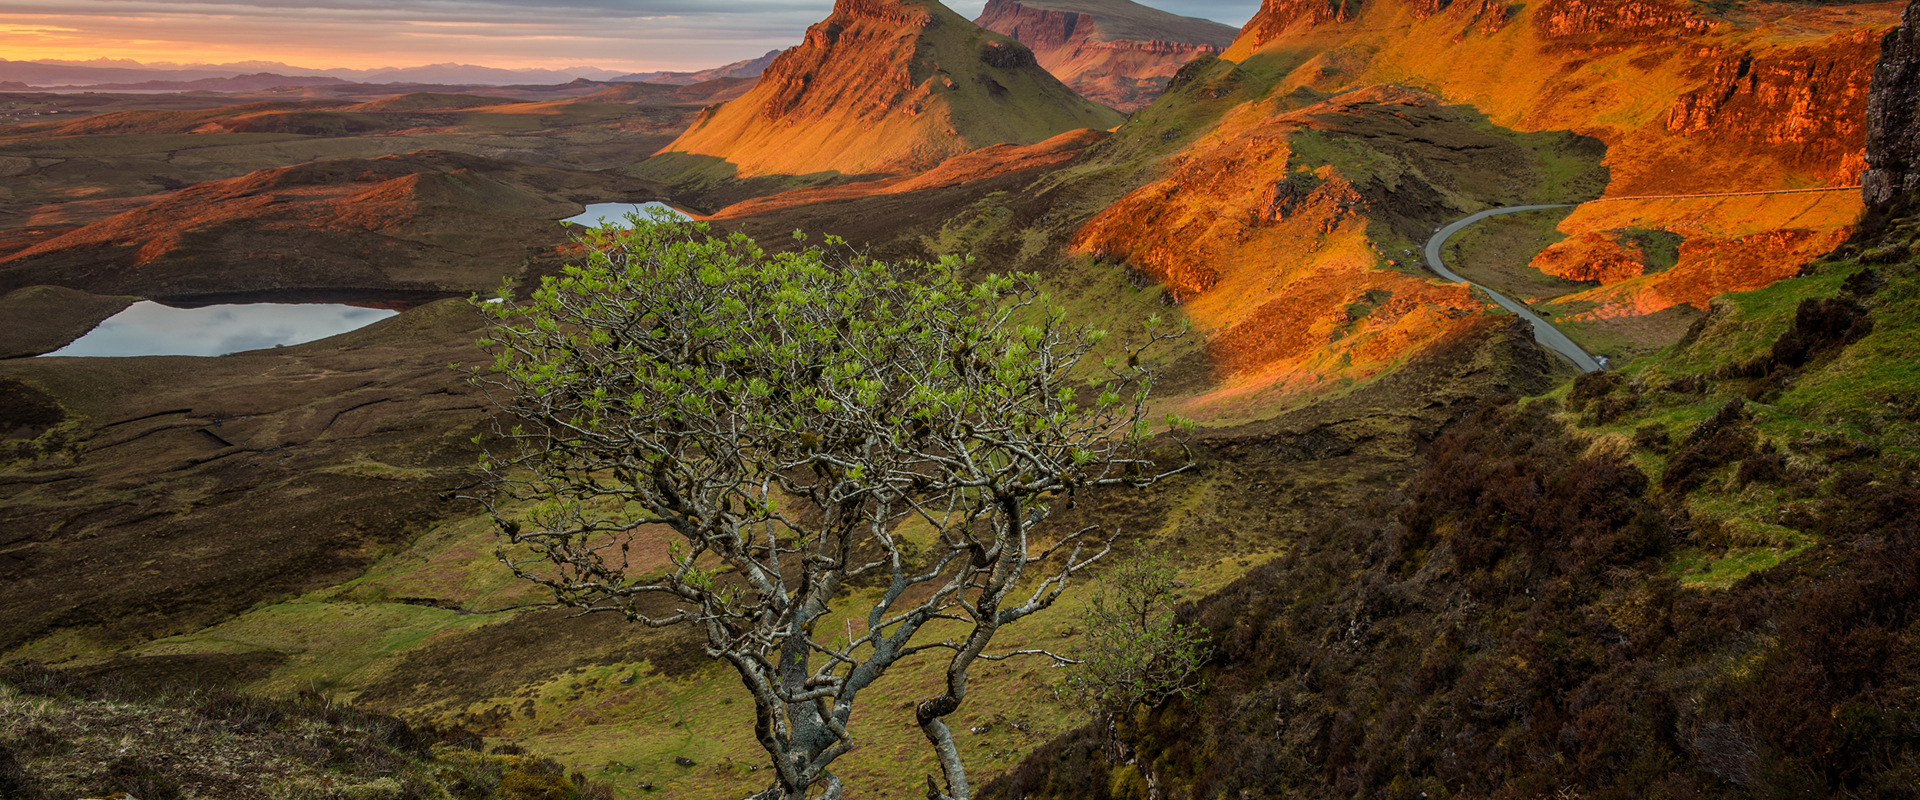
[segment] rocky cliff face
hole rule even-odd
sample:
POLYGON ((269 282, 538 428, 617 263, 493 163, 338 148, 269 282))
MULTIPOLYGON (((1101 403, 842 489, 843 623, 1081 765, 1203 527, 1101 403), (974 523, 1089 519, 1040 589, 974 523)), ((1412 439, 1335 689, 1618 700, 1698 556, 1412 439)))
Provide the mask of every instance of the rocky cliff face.
POLYGON ((808 29, 804 42, 777 57, 748 94, 712 110, 661 153, 679 155, 666 164, 726 176, 901 173, 927 169, 958 153, 999 143, 1031 144, 1075 128, 1105 129, 1121 121, 1117 114, 1083 99, 1037 65, 1032 52, 1015 40, 977 28, 933 0, 839 0, 831 16, 808 29))
POLYGON ((984 28, 1011 36, 1032 49, 1040 65, 1084 96, 1125 112, 1139 109, 1163 92, 1180 66, 1198 56, 1218 54, 1233 40, 1235 29, 1210 21, 1173 15, 1123 0, 990 0, 974 23, 984 28))
POLYGON ((1859 172, 1870 83, 1879 37, 1869 30, 1858 30, 1815 46, 1756 55, 1751 51, 1728 54, 1691 71, 1703 84, 1678 98, 1666 114, 1665 129, 1679 137, 1706 138, 1765 151, 1791 165, 1826 174, 1833 183, 1850 183, 1859 172))
POLYGON ((1257 48, 1287 33, 1309 29, 1329 23, 1350 21, 1360 13, 1361 0, 1263 0, 1262 7, 1243 29, 1240 42, 1257 48))
POLYGON ((1092 16, 1084 13, 1026 6, 1015 0, 989 0, 980 16, 974 20, 975 24, 1013 37, 1038 53, 1067 48, 1092 37, 1095 26, 1092 16))
POLYGON ((1534 17, 1538 32, 1548 39, 1589 38, 1621 41, 1650 36, 1668 36, 1706 31, 1713 27, 1714 22, 1698 15, 1685 2, 1675 3, 1659 0, 1549 0, 1540 6, 1534 17))
POLYGON ((1920 11, 1915 3, 1908 4, 1899 27, 1885 35, 1880 44, 1879 60, 1874 70, 1867 107, 1864 162, 1870 167, 1861 177, 1863 198, 1868 207, 1858 232, 1863 237, 1878 235, 1892 219, 1910 214, 1914 206, 1916 190, 1920 190, 1920 11))

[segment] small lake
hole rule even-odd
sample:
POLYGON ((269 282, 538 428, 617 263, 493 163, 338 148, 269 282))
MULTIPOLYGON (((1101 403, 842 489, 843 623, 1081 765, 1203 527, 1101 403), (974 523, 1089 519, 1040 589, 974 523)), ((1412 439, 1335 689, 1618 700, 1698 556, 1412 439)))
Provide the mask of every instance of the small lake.
POLYGON ((633 213, 646 216, 651 209, 657 208, 666 210, 687 219, 687 214, 660 202, 646 202, 642 203, 597 203, 587 205, 585 211, 581 214, 568 218, 562 221, 590 227, 597 227, 607 223, 626 228, 626 215, 633 213))
POLYGON ((49 356, 116 357, 155 355, 213 356, 308 342, 350 331, 398 314, 392 310, 333 304, 257 304, 215 305, 196 308, 176 308, 149 301, 138 301, 62 349, 45 355, 49 356))
MULTIPOLYGON (((212 356, 305 343, 353 330, 399 313, 392 310, 339 304, 237 303, 180 308, 140 300, 63 348, 46 356, 115 357, 158 355, 212 356)), ((640 203, 593 203, 584 212, 564 221, 586 226, 609 224, 625 227, 627 214, 645 215, 656 207, 686 218, 684 213, 661 202, 640 203)))

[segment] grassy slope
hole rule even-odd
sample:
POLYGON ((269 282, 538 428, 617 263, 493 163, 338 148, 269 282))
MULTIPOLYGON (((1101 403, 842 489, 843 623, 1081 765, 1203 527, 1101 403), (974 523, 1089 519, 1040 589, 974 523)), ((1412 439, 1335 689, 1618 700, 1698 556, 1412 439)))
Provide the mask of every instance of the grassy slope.
POLYGON ((1256 419, 1312 391, 1377 375, 1449 330, 1477 304, 1455 288, 1432 284, 1409 254, 1439 220, 1498 202, 1504 186, 1526 184, 1545 199, 1565 199, 1599 189, 1590 178, 1598 154, 1569 150, 1564 134, 1525 134, 1499 128, 1468 109, 1442 107, 1430 97, 1398 89, 1367 90, 1325 99, 1314 93, 1280 95, 1263 76, 1290 72, 1293 62, 1271 55, 1236 66, 1226 61, 1195 64, 1182 84, 1131 121, 1085 163, 1058 179, 1085 182, 1124 163, 1153 163, 1154 169, 1131 173, 1146 184, 1117 200, 1075 232, 1072 251, 1125 264, 1169 286, 1206 345, 1221 387, 1186 410, 1208 420, 1256 419), (1271 187, 1284 180, 1300 197, 1276 212, 1271 187), (1482 154, 1468 168, 1453 163, 1452 147, 1478 147, 1482 154), (1164 162, 1145 143, 1156 139, 1179 146, 1164 162), (1423 133, 1413 134, 1393 117, 1418 116, 1423 133), (1342 313, 1363 304, 1364 314, 1342 313))
POLYGON ((131 686, 111 678, 88 680, 42 670, 16 669, 0 675, 0 719, 10 734, 0 745, 0 794, 12 800, 38 800, 77 796, 120 797, 327 800, 335 798, 441 798, 466 800, 611 799, 610 787, 567 773, 558 762, 517 752, 481 753, 478 739, 456 732, 416 729, 395 718, 355 711, 310 693, 284 700, 266 700, 227 693, 131 686))
MULTIPOLYGON (((1367 4, 1356 21, 1288 34, 1260 44, 1245 36, 1225 55, 1251 70, 1279 75, 1276 92, 1302 87, 1331 92, 1386 82, 1418 86, 1484 111, 1493 123, 1527 131, 1570 130, 1606 141, 1610 196, 1790 188, 1851 183, 1859 169, 1858 128, 1844 125, 1801 148, 1767 139, 1754 141, 1744 127, 1762 123, 1731 118, 1718 128, 1684 133, 1668 129, 1669 115, 1685 94, 1706 85, 1708 64, 1744 53, 1757 59, 1839 65, 1826 80, 1830 94, 1810 107, 1835 109, 1859 102, 1879 32, 1895 20, 1896 4, 1851 7, 1842 13, 1772 6, 1762 14, 1742 13, 1703 32, 1548 39, 1540 32, 1548 2, 1514 6, 1519 12, 1501 26, 1492 25, 1483 5, 1460 4, 1421 20, 1400 3, 1367 4)), ((1672 342, 1681 329, 1672 322, 1686 315, 1662 312, 1682 303, 1701 311, 1712 294, 1764 286, 1843 240, 1860 206, 1855 193, 1672 203, 1631 201, 1584 207, 1559 226, 1568 238, 1534 266, 1552 273, 1554 263, 1600 259, 1621 227, 1673 232, 1689 240, 1677 268, 1640 276, 1619 273, 1557 312, 1590 323, 1572 332, 1603 352, 1630 356, 1672 342)), ((1505 202, 1534 201, 1515 188, 1505 202)), ((1817 110, 1805 125, 1841 124, 1821 122, 1817 110)))
MULTIPOLYGON (((540 600, 536 587, 515 580, 489 557, 494 538, 482 519, 447 522, 424 534, 412 547, 382 559, 360 578, 292 600, 265 606, 203 631, 154 641, 125 654, 136 658, 268 653, 285 657, 270 671, 238 689, 279 698, 310 690, 427 724, 462 726, 545 753, 614 786, 625 796, 640 796, 640 784, 701 796, 748 793, 765 783, 752 769, 764 758, 751 736, 751 706, 740 697, 730 670, 687 652, 671 656, 679 665, 651 664, 645 630, 611 621, 617 641, 584 645, 602 649, 598 658, 465 692, 395 691, 435 680, 410 659, 440 651, 458 652, 477 627, 551 624, 555 616, 515 618, 540 600), (695 769, 675 765, 678 756, 695 760, 695 769)), ((985 776, 1017 760, 1046 739, 1078 724, 1079 713, 1052 696, 1057 675, 1040 660, 987 664, 975 670, 968 704, 953 721, 958 728, 990 727, 961 739, 969 765, 985 776)), ((933 692, 940 680, 939 664, 924 659, 905 663, 867 695, 853 730, 862 745, 842 761, 841 776, 859 793, 884 793, 898 786, 902 775, 938 772, 922 736, 910 721, 889 712, 933 692)), ((1005 631, 995 641, 996 650, 1040 646, 1069 652, 1075 645, 1073 624, 1089 590, 1084 582, 1053 608, 1005 631)), ((1193 593, 1214 590, 1266 554, 1239 548, 1230 555, 1189 562, 1181 575, 1193 593)), ((1191 522, 1197 507, 1167 517, 1158 531, 1135 533, 1158 539, 1191 522)), ((841 608, 855 613, 874 590, 852 592, 841 608)), ((850 620, 834 617, 821 625, 838 629, 850 620)))
POLYGON ((1594 797, 1906 796, 1919 776, 1920 744, 1911 734, 1920 648, 1920 425, 1920 275, 1907 230, 1812 264, 1805 275, 1720 299, 1683 342, 1617 372, 1592 375, 1533 400, 1494 402, 1432 444, 1421 475, 1362 514, 1293 540, 1288 555, 1202 602, 1196 617, 1221 635, 1211 695, 1190 706, 1173 702, 1121 722, 1121 737, 1137 754, 1126 766, 1106 761, 1100 731, 1082 730, 1047 745, 984 797, 1141 797, 1149 777, 1166 796, 1417 797, 1594 797))

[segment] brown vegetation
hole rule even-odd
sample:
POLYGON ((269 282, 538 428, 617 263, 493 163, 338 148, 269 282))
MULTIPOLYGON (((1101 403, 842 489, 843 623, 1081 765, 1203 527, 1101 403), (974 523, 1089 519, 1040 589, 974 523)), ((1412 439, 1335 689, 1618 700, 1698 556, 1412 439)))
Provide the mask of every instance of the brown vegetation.
POLYGON ((1144 776, 1170 796, 1548 796, 1571 787, 1586 797, 1745 796, 1747 792, 1898 794, 1914 780, 1907 707, 1916 664, 1905 649, 1920 602, 1920 520, 1913 515, 1920 481, 1908 473, 1870 482, 1863 474, 1838 479, 1808 524, 1829 542, 1791 567, 1755 575, 1724 593, 1683 592, 1658 570, 1659 556, 1691 536, 1674 506, 1663 503, 1644 473, 1616 455, 1595 452, 1554 418, 1552 403, 1507 403, 1486 406, 1435 443, 1423 474, 1364 518, 1303 537, 1287 557, 1260 568, 1195 608, 1189 618, 1215 631, 1222 653, 1208 698, 1195 706, 1171 702, 1121 728, 1130 760, 1116 765, 1091 731, 1061 740, 1012 773, 990 797, 1088 797, 1144 776))
POLYGON ((0 260, 0 289, 42 284, 79 288, 99 294, 132 294, 152 298, 184 298, 204 295, 339 289, 440 292, 484 291, 538 259, 551 261, 567 237, 554 220, 578 212, 580 202, 621 195, 644 199, 653 195, 654 185, 638 179, 550 168, 453 153, 426 151, 401 156, 323 161, 257 172, 240 178, 198 184, 123 213, 35 243, 0 260))
POLYGON ((0 377, 61 410, 59 420, 17 420, 30 435, 1 468, 1 564, 12 578, 0 586, 0 646, 9 661, 31 658, 57 660, 69 654, 195 630, 257 604, 356 576, 378 554, 408 540, 431 522, 463 509, 449 492, 469 483, 473 449, 467 438, 482 419, 480 404, 444 365, 473 357, 479 320, 457 303, 434 306, 320 343, 216 358, 24 359, 0 362, 0 377))

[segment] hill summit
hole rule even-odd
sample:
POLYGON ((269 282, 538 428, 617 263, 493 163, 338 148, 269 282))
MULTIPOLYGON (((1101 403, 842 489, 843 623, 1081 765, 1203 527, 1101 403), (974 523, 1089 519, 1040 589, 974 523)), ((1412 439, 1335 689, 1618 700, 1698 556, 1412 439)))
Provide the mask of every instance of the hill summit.
POLYGON ((1087 97, 1126 112, 1143 108, 1164 91, 1179 67, 1201 55, 1217 55, 1234 40, 1237 30, 1210 20, 1176 15, 1126 0, 989 0, 975 22, 985 28, 1011 36, 1033 49, 1041 66, 1087 97))
POLYGON ((1122 116, 1075 93, 1039 66, 1032 51, 1013 39, 981 29, 934 0, 838 0, 830 17, 810 27, 802 44, 779 55, 748 94, 711 110, 662 152, 721 158, 734 168, 734 176, 899 173, 928 169, 955 154, 994 144, 1032 144, 1076 128, 1111 128, 1122 116))

